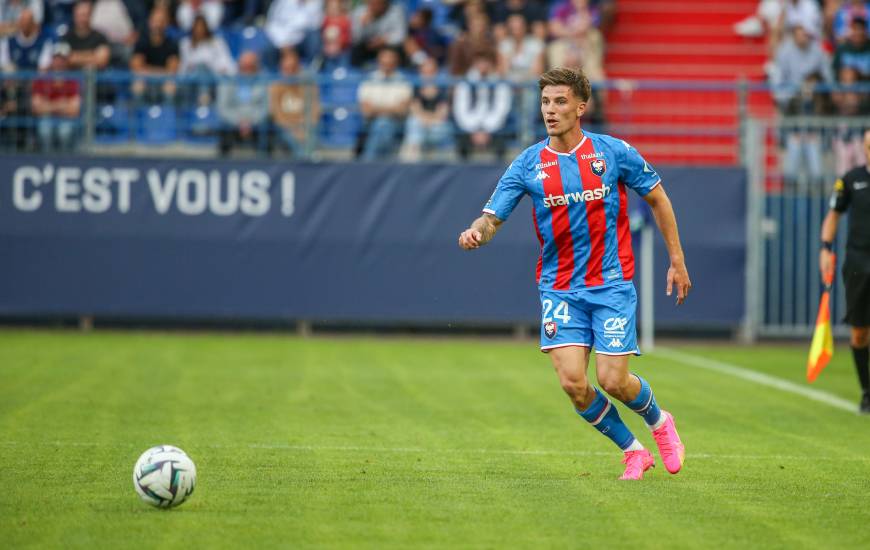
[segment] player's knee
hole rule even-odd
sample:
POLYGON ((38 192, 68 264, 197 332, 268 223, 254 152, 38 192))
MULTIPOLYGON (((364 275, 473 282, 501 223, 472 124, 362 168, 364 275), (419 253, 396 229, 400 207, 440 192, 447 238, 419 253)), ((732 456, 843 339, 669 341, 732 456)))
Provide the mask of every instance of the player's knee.
POLYGON ((626 394, 630 383, 629 377, 618 373, 599 376, 599 384, 608 394, 620 400, 624 400, 626 394))
POLYGON ((870 327, 853 327, 851 331, 851 346, 857 348, 867 347, 870 342, 870 327))

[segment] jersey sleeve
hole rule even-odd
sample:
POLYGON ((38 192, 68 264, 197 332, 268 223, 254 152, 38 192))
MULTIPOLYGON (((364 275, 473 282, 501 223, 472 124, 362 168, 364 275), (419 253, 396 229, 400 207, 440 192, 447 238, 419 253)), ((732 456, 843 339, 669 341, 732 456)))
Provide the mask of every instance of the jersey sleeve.
POLYGON ((842 178, 840 178, 835 182, 833 191, 830 200, 830 208, 836 212, 843 213, 848 209, 850 203, 851 195, 848 187, 842 178))
POLYGON ((523 180, 524 168, 524 155, 519 155, 511 164, 507 169, 499 181, 492 195, 483 208, 484 213, 492 214, 503 221, 507 219, 527 191, 523 180))
POLYGON ((641 196, 645 196, 657 185, 661 182, 661 179, 655 170, 640 154, 635 148, 623 140, 622 143, 626 149, 620 167, 620 181, 636 192, 641 196))

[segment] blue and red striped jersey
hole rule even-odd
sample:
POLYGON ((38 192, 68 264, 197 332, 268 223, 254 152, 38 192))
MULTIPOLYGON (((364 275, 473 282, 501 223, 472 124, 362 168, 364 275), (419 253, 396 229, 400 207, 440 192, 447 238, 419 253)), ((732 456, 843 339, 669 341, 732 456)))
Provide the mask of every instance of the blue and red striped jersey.
POLYGON ((524 150, 509 166, 483 210, 505 221, 525 194, 533 200, 533 218, 541 249, 537 267, 537 281, 541 290, 567 291, 631 280, 635 271, 627 205, 627 186, 643 197, 661 182, 658 174, 643 158, 636 149, 624 141, 610 136, 585 132, 581 142, 570 153, 560 153, 548 147, 547 139, 524 150))

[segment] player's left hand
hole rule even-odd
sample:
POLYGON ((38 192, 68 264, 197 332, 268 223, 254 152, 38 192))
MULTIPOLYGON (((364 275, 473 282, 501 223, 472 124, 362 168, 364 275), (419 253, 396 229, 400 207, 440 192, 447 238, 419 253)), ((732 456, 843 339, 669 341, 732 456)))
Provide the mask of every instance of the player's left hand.
POLYGON ((673 287, 677 286, 677 305, 681 305, 685 301, 692 286, 685 264, 681 263, 678 264, 672 263, 667 275, 667 295, 670 296, 673 294, 673 287))

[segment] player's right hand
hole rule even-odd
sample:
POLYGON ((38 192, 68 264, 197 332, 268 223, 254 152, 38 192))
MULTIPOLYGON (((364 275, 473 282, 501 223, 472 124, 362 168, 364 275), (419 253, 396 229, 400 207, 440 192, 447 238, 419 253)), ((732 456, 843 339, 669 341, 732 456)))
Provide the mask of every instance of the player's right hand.
POLYGON ((470 228, 461 233, 459 237, 459 246, 466 250, 470 250, 479 248, 482 235, 480 231, 470 228))

